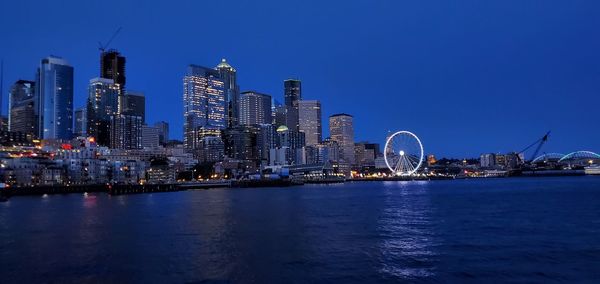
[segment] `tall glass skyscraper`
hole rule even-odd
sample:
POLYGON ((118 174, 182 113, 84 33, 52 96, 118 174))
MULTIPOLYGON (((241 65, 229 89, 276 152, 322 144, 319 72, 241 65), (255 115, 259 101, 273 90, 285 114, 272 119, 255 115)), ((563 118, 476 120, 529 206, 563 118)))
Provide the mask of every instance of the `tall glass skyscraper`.
POLYGON ((320 102, 316 100, 302 100, 298 102, 299 108, 299 131, 305 133, 306 145, 312 146, 317 144, 321 142, 322 138, 321 108, 320 102))
POLYGON ((253 91, 249 91, 241 93, 239 105, 239 118, 240 124, 245 125, 268 124, 272 122, 271 96, 253 91))
POLYGON ((286 126, 290 129, 294 131, 299 131, 299 116, 298 101, 302 100, 301 89, 301 81, 294 79, 289 79, 284 81, 284 95, 286 111, 286 126))
POLYGON ((118 112, 119 85, 115 84, 112 79, 98 78, 90 79, 87 106, 87 135, 95 138, 98 145, 105 146, 110 146, 111 124, 111 116, 116 115, 118 112))
POLYGON ((9 131, 20 132, 33 137, 37 137, 38 133, 38 102, 35 93, 35 82, 24 80, 18 80, 11 88, 9 95, 9 104, 8 123, 9 131))
POLYGON ((219 75, 224 85, 224 93, 226 105, 226 115, 227 127, 231 127, 239 124, 239 98, 240 94, 236 79, 236 71, 231 65, 226 62, 226 59, 222 59, 221 63, 218 64, 215 69, 219 72, 219 75))
POLYGON ((69 65, 67 61, 63 59, 51 56, 43 59, 37 73, 36 92, 39 99, 39 133, 38 137, 42 139, 71 139, 73 134, 73 67, 69 65))
POLYGON ((354 139, 353 120, 353 116, 346 114, 343 113, 339 114, 335 114, 329 117, 329 122, 330 136, 331 140, 337 142, 340 148, 340 158, 351 165, 355 163, 354 146, 354 139))
POLYGON ((214 69, 195 65, 189 65, 183 81, 184 129, 184 146, 188 149, 195 149, 195 132, 204 127, 212 127, 222 129, 227 128, 227 106, 225 98, 225 84, 218 71, 214 69))

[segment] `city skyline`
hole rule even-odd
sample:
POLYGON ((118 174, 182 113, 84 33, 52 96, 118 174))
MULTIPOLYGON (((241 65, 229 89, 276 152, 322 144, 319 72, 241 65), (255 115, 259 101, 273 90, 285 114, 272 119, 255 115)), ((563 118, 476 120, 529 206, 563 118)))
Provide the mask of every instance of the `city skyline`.
MULTIPOLYGON (((355 116, 355 141, 367 140, 383 144, 387 131, 410 129, 422 137, 426 152, 449 157, 476 157, 483 153, 518 151, 548 130, 552 130, 553 134, 547 145, 547 151, 567 152, 582 149, 596 150, 600 149, 598 134, 593 132, 594 111, 579 111, 599 101, 600 59, 596 51, 600 45, 598 39, 588 36, 598 20, 590 17, 590 11, 598 10, 596 3, 577 7, 555 5, 551 7, 524 7, 519 14, 500 4, 488 4, 478 11, 498 21, 501 14, 491 11, 497 8, 511 15, 514 23, 503 22, 508 28, 493 39, 485 36, 482 31, 497 31, 491 23, 484 21, 481 28, 425 26, 426 22, 409 16, 404 23, 393 17, 376 19, 371 34, 359 29, 356 38, 349 36, 357 25, 343 21, 337 26, 333 20, 320 19, 315 23, 297 31, 306 39, 324 40, 315 46, 302 42, 290 52, 297 56, 276 52, 270 55, 255 48, 240 50, 221 44, 209 47, 196 42, 187 46, 175 45, 159 56, 156 52, 164 46, 153 46, 147 37, 151 29, 143 27, 150 19, 125 20, 112 27, 87 24, 56 36, 59 40, 25 47, 9 46, 0 47, 0 57, 4 58, 3 114, 7 114, 8 87, 18 79, 34 80, 34 71, 40 59, 52 54, 63 57, 74 67, 74 109, 83 107, 87 92, 87 80, 98 76, 98 59, 97 41, 105 42, 119 25, 125 27, 110 45, 127 58, 127 86, 144 91, 148 100, 149 124, 166 119, 171 125, 172 138, 182 137, 182 116, 170 114, 181 111, 181 78, 188 64, 216 65, 222 57, 227 58, 238 70, 238 84, 242 90, 255 89, 273 96, 275 100, 283 101, 282 81, 288 78, 299 78, 303 83, 303 99, 321 100, 324 118, 341 111, 355 116), (390 47, 408 42, 407 49, 391 52, 389 48, 377 46, 378 54, 366 53, 362 46, 341 48, 341 56, 331 52, 341 47, 334 39, 344 42, 372 38, 381 40, 386 31, 399 36, 396 40, 390 39, 390 47), (354 71, 376 65, 378 72, 368 71, 359 82, 353 74, 343 70, 348 65, 355 65, 354 71), (435 43, 429 36, 420 38, 411 33, 420 30, 448 36, 435 43), (391 119, 398 103, 408 103, 411 107, 403 110, 403 119, 391 119), (383 96, 382 100, 359 100, 370 88, 383 96), (502 47, 513 46, 502 54, 492 47, 495 39, 502 47), (418 62, 425 67, 419 68, 414 65, 426 55, 436 60, 418 62), (541 14, 534 23, 527 16, 531 13, 541 14), (326 32, 316 31, 316 24, 325 24, 326 32), (330 34, 331 27, 340 27, 340 34, 330 34), (558 24, 570 29, 569 33, 555 28, 558 24), (380 25, 386 21, 394 25, 387 28, 380 25), (451 67, 465 73, 457 76, 451 67), (161 66, 156 72, 150 69, 152 65, 161 66), (545 40, 544 48, 538 45, 541 39, 545 40), (417 52, 417 47, 426 47, 425 51, 417 52), (415 58, 409 59, 401 51, 415 58), (159 83, 156 76, 163 78, 159 83)), ((37 21, 28 24, 12 15, 7 15, 1 20, 4 27, 9 22, 24 25, 19 34, 8 30, 5 37, 12 42, 29 42, 29 38, 45 38, 38 33, 67 23, 60 19, 37 32, 30 29, 37 21)), ((358 8, 366 8, 366 16, 372 20, 377 13, 386 13, 384 7, 397 12, 402 5, 389 3, 365 7, 356 3, 349 3, 349 14, 358 13, 358 8)), ((257 41, 242 35, 248 28, 259 27, 268 37, 278 38, 277 32, 282 30, 264 26, 277 19, 271 16, 259 23, 231 31, 242 40, 257 41)), ((46 3, 30 4, 7 3, 5 11, 20 7, 28 8, 34 15, 44 9, 53 11, 46 3)), ((300 4, 291 17, 322 14, 300 4)), ((142 8, 152 13, 173 13, 170 7, 142 8)), ((152 39, 169 42, 174 37, 162 33, 152 39)), ((446 16, 436 23, 460 21, 452 16, 446 16)), ((185 27, 185 22, 176 22, 167 28, 185 27)), ((477 17, 467 14, 463 21, 477 21, 477 17)), ((208 3, 207 8, 219 10, 220 4, 208 3)), ((135 7, 126 3, 123 12, 130 11, 135 7)), ((255 7, 242 7, 253 9, 263 8, 266 4, 260 3, 255 7)), ((272 5, 271 9, 285 9, 280 5, 272 5)), ((331 7, 323 3, 325 11, 331 12, 331 7)), ((231 12, 240 13, 242 9, 238 7, 231 12)), ((261 35, 260 29, 250 35, 261 35)), ((281 46, 266 49, 271 52, 281 46)), ((119 15, 107 14, 111 19, 119 15)), ((431 15, 420 10, 421 15, 431 15)))

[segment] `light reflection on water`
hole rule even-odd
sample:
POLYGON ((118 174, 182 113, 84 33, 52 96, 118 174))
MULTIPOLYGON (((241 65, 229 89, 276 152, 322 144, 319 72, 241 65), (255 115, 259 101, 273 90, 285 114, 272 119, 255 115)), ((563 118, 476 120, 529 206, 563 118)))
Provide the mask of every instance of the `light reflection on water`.
POLYGON ((380 272, 403 279, 410 279, 435 276, 435 259, 438 254, 434 249, 436 245, 431 216, 432 207, 427 195, 428 181, 421 181, 417 182, 405 181, 395 182, 384 182, 385 192, 384 207, 378 223, 377 231, 383 237, 380 246, 382 252, 380 272), (409 196, 412 198, 404 198, 409 196))

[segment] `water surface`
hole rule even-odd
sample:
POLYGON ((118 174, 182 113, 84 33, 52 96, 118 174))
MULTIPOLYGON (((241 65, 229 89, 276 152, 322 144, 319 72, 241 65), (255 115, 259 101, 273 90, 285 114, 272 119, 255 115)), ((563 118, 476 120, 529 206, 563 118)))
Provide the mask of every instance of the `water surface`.
POLYGON ((117 196, 101 194, 81 194, 17 197, 0 204, 0 272, 3 283, 22 282, 159 282, 280 283, 335 282, 341 283, 450 282, 593 282, 600 279, 600 177, 563 177, 559 178, 529 178, 411 182, 363 182, 329 185, 309 185, 301 187, 257 189, 223 189, 117 196))

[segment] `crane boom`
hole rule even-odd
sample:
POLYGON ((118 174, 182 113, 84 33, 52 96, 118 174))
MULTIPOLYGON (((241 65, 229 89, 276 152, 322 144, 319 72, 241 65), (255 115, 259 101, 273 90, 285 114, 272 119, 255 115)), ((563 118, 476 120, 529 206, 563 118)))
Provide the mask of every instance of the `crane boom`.
POLYGON ((545 135, 534 142, 519 152, 517 153, 520 154, 521 154, 533 147, 537 145, 533 154, 531 157, 530 161, 536 158, 543 145, 546 143, 551 132, 552 131, 548 131, 545 135))
POLYGON ((119 33, 121 31, 122 27, 119 27, 112 35, 108 41, 103 45, 100 41, 99 44, 99 48, 101 52, 104 52, 106 49, 114 39, 119 33))

